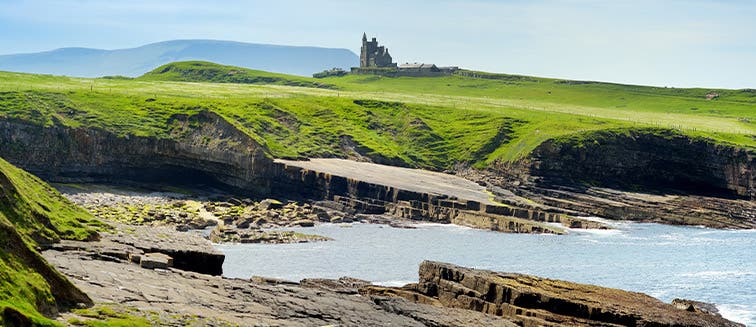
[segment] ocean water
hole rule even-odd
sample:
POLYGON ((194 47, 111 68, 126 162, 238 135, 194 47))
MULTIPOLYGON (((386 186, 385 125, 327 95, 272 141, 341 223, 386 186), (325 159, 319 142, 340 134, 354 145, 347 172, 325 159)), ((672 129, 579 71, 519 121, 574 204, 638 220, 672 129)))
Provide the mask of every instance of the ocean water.
POLYGON ((348 276, 369 280, 379 284, 397 286, 416 281, 419 262, 426 259, 452 263, 468 267, 522 273, 647 293, 666 302, 679 298, 715 303, 724 317, 756 327, 756 230, 735 231, 624 222, 607 222, 617 229, 592 231, 572 230, 566 236, 498 233, 450 225, 422 224, 416 229, 397 229, 382 225, 354 224, 348 227, 330 224, 294 230, 328 236, 336 240, 328 242, 275 245, 246 244, 216 245, 226 256, 223 275, 230 277, 248 278, 254 275, 280 278, 297 281, 306 278, 334 278, 348 276))

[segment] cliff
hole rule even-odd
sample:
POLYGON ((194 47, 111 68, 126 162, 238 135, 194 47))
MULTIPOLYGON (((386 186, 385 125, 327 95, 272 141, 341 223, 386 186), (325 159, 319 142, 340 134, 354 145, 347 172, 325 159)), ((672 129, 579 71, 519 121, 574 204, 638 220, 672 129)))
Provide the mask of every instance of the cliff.
POLYGON ((689 137, 666 130, 616 130, 585 133, 548 140, 540 145, 526 158, 517 162, 498 165, 464 176, 487 186, 505 206, 488 204, 487 195, 470 198, 445 190, 413 190, 410 186, 391 184, 396 178, 387 175, 382 181, 370 180, 367 172, 358 167, 349 174, 334 173, 289 162, 274 162, 266 146, 224 117, 212 111, 201 111, 193 115, 173 114, 167 123, 166 137, 122 136, 103 129, 66 126, 59 123, 44 126, 24 120, 0 119, 0 156, 50 181, 135 182, 205 185, 227 188, 252 196, 275 195, 292 198, 334 201, 359 213, 390 214, 405 218, 458 224, 511 232, 549 232, 562 233, 559 229, 541 222, 561 222, 569 226, 583 226, 584 222, 573 222, 568 216, 592 215, 615 219, 627 219, 678 224, 692 224, 723 228, 751 228, 756 225, 756 208, 748 198, 754 194, 756 159, 752 150, 730 146, 706 139, 689 137), (662 195, 641 194, 626 191, 637 191, 662 195), (513 201, 511 191, 521 197, 513 201))
POLYGON ((119 183, 132 181, 156 183, 165 182, 196 185, 207 184, 223 185, 247 192, 267 193, 271 189, 267 178, 272 162, 265 150, 257 141, 240 131, 219 115, 208 111, 204 111, 194 115, 175 115, 170 118, 170 138, 130 136, 120 136, 108 131, 95 128, 77 128, 60 125, 45 127, 18 120, 0 120, 0 156, 38 176, 53 181, 90 181, 119 183))
POLYGON ((754 150, 716 143, 709 139, 688 136, 665 129, 638 129, 634 130, 606 130, 577 134, 546 141, 532 152, 530 170, 532 175, 542 177, 549 182, 555 183, 571 181, 584 182, 616 187, 658 190, 677 190, 692 194, 756 198, 756 154, 754 150))

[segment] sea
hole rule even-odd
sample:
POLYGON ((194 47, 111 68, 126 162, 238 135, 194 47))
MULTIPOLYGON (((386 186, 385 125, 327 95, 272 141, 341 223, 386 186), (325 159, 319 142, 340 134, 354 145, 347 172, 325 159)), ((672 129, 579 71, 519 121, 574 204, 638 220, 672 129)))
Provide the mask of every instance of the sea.
POLYGON ((722 315, 728 319, 756 327, 756 230, 720 230, 701 227, 685 227, 633 222, 603 221, 615 228, 610 230, 590 230, 570 229, 568 235, 528 234, 501 233, 445 224, 417 224, 415 230, 372 224, 322 224, 314 227, 287 229, 331 237, 334 241, 296 244, 229 244, 215 245, 227 256, 223 267, 225 276, 239 278, 262 276, 298 281, 305 278, 336 278, 347 276, 368 280, 380 285, 397 286, 418 281, 418 266, 424 260, 442 261, 467 267, 527 274, 646 293, 667 302, 679 298, 701 301, 715 304, 722 315))

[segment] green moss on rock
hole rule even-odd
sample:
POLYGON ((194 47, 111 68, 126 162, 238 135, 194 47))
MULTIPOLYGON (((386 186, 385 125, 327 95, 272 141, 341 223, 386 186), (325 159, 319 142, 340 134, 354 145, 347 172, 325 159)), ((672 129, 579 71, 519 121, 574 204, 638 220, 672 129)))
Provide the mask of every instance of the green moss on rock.
POLYGON ((64 277, 47 264, 34 248, 39 245, 52 243, 61 239, 90 240, 97 237, 97 230, 105 227, 88 213, 72 204, 46 183, 0 159, 0 313, 0 322, 4 325, 29 324, 46 326, 58 325, 44 316, 56 314, 59 307, 70 307, 81 303, 90 304, 91 300, 64 277))

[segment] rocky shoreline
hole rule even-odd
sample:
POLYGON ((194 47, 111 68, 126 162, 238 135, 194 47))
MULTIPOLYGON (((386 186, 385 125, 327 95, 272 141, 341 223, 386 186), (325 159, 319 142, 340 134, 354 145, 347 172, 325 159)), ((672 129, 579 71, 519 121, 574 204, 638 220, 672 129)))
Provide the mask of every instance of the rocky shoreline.
POLYGON ((268 243, 272 244, 329 241, 327 237, 306 234, 283 230, 270 230, 291 227, 312 227, 315 223, 326 222, 341 223, 355 220, 345 214, 306 203, 302 204, 292 201, 285 203, 272 199, 256 201, 246 198, 239 199, 226 193, 218 191, 179 190, 183 193, 148 190, 132 187, 85 184, 57 184, 57 188, 71 201, 83 207, 104 221, 120 224, 174 229, 178 231, 201 231, 213 229, 207 236, 213 243, 268 243))
MULTIPOLYGON (((449 264, 427 261, 421 264, 419 272, 420 282, 402 287, 387 287, 372 285, 367 281, 345 277, 337 280, 323 279, 307 279, 297 282, 252 276, 248 279, 233 279, 174 268, 166 255, 160 255, 160 243, 149 249, 155 252, 140 254, 139 264, 135 263, 134 246, 119 242, 116 235, 103 234, 103 239, 95 242, 65 242, 43 251, 45 259, 91 297, 95 305, 92 310, 114 316, 124 314, 145 319, 152 325, 180 326, 388 326, 673 326, 677 327, 710 326, 744 326, 722 318, 698 302, 678 300, 673 304, 667 304, 643 294, 516 274, 509 274, 464 268, 449 264)), ((64 323, 87 321, 91 316, 75 310, 61 315, 58 320, 64 323)), ((169 238, 203 240, 200 235, 166 229, 169 238)), ((149 237, 142 237, 141 241, 149 242, 149 237)))
MULTIPOLYGON (((43 249, 45 259, 91 297, 97 310, 147 319, 153 325, 222 326, 232 325, 249 326, 509 326, 744 326, 722 318, 708 304, 680 299, 669 305, 643 294, 524 275, 477 270, 436 262, 423 262, 419 270, 419 282, 401 287, 386 287, 347 277, 337 279, 307 279, 296 282, 256 276, 245 279, 221 278, 224 255, 216 250, 210 242, 273 243, 328 241, 322 236, 299 234, 277 229, 335 221, 392 222, 396 228, 412 228, 412 220, 402 220, 392 216, 358 214, 335 210, 319 203, 305 204, 265 199, 258 201, 237 198, 215 192, 174 192, 152 191, 100 185, 57 185, 64 195, 111 223, 112 231, 103 233, 97 242, 64 241, 43 249)), ((59 321, 68 323, 94 319, 78 311, 61 314, 59 321)))
MULTIPOLYGON (((86 209, 101 220, 118 224, 174 229, 178 231, 202 231, 211 242, 218 243, 252 243, 275 244, 329 241, 328 237, 286 230, 295 227, 310 227, 322 223, 348 224, 355 222, 383 224, 396 228, 413 228, 416 223, 424 220, 407 214, 399 208, 391 213, 382 212, 368 213, 356 209, 358 200, 336 197, 336 201, 303 201, 268 199, 255 200, 216 190, 177 189, 173 187, 166 187, 162 190, 146 189, 139 186, 121 186, 97 184, 54 184, 62 194, 76 204, 86 209)), ((471 214, 459 210, 453 220, 442 220, 437 222, 453 223, 478 228, 509 232, 535 232, 562 234, 566 231, 553 224, 534 225, 526 219, 513 217, 505 219, 492 214, 478 213, 471 214), (519 220, 516 224, 511 219, 519 220)), ((564 227, 606 229, 610 227, 599 222, 566 216, 559 218, 564 227)))

